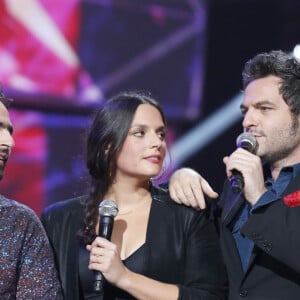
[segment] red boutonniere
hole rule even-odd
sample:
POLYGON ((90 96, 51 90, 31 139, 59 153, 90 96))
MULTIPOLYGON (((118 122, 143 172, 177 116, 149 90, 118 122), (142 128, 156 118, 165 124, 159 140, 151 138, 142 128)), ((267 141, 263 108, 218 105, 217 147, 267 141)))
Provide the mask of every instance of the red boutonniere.
POLYGON ((300 206, 300 190, 299 190, 297 191, 296 191, 286 196, 284 196, 284 202, 287 206, 292 207, 300 206))

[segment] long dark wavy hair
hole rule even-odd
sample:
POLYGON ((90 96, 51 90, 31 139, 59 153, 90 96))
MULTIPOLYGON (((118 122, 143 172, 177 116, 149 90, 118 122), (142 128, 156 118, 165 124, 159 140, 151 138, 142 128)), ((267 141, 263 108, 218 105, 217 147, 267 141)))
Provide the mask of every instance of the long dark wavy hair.
POLYGON ((96 226, 99 216, 98 207, 108 189, 112 185, 116 172, 116 158, 118 153, 122 147, 127 136, 135 113, 139 105, 144 104, 148 104, 154 106, 160 113, 164 124, 166 125, 166 119, 162 110, 158 102, 148 95, 140 92, 132 91, 120 93, 107 101, 96 113, 87 138, 86 161, 87 166, 91 179, 90 184, 89 197, 84 201, 85 211, 84 227, 80 232, 80 236, 84 239, 85 243, 89 243, 93 241, 96 235, 96 226))

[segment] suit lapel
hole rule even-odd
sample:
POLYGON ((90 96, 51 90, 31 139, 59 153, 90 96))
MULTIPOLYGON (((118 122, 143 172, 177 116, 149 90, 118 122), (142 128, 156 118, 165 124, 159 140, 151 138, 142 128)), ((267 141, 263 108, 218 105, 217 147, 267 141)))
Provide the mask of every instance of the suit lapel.
POLYGON ((222 214, 222 222, 223 222, 225 226, 228 226, 234 218, 241 210, 242 209, 245 202, 242 192, 237 194, 236 194, 231 191, 230 190, 227 194, 226 199, 233 199, 230 201, 226 201, 228 202, 224 203, 222 214))
POLYGON ((145 256, 144 271, 143 273, 148 275, 155 276, 157 269, 153 266, 156 266, 155 262, 159 253, 156 248, 157 244, 157 240, 160 240, 159 234, 162 232, 158 229, 166 227, 164 215, 168 215, 169 211, 168 207, 160 204, 161 202, 165 202, 165 198, 169 198, 164 194, 156 187, 151 185, 151 193, 152 201, 150 210, 148 223, 146 236, 145 249, 146 253, 145 256))
POLYGON ((230 184, 226 186, 228 187, 225 190, 225 196, 226 202, 223 202, 223 206, 221 220, 221 232, 222 230, 221 237, 222 249, 225 254, 225 257, 231 267, 232 276, 239 278, 243 278, 243 271, 241 262, 238 250, 236 244, 235 240, 232 233, 233 228, 232 227, 232 222, 239 213, 240 213, 244 206, 245 200, 242 193, 237 194, 232 192, 230 184), (227 200, 230 199, 230 201, 227 200))

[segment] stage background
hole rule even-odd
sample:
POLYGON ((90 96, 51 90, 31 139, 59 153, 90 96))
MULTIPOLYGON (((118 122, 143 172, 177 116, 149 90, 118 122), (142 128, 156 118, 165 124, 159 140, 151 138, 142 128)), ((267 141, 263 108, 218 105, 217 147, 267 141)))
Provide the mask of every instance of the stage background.
POLYGON ((111 96, 122 90, 134 89, 147 91, 160 101, 166 113, 170 129, 168 139, 173 157, 170 171, 181 166, 189 166, 202 173, 217 191, 221 191, 225 173, 222 158, 235 148, 235 139, 242 129, 238 109, 241 92, 241 72, 245 61, 259 52, 279 48, 290 52, 299 41, 300 3, 295 0, 243 0, 182 1, 106 0, 21 0, 2 0, 0 4, 0 80, 5 93, 14 100, 10 113, 16 130, 14 136, 16 144, 0 187, 1 194, 27 204, 39 214, 45 206, 86 192, 88 181, 85 169, 84 154, 85 133, 89 125, 93 111, 111 96))

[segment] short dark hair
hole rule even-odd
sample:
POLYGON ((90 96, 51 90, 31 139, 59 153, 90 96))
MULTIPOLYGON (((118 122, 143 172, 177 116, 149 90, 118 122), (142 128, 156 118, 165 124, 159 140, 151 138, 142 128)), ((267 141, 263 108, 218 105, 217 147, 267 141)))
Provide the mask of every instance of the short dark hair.
POLYGON ((246 63, 242 75, 243 80, 243 84, 244 90, 248 85, 248 84, 257 79, 263 78, 269 76, 275 76, 281 78, 281 84, 279 90, 279 92, 289 107, 292 114, 296 115, 300 115, 300 63, 292 54, 284 52, 280 50, 271 50, 273 51, 258 54, 248 61, 246 63))
POLYGON ((9 108, 10 105, 13 100, 10 98, 6 97, 2 89, 1 84, 0 86, 0 102, 7 108, 9 108))
POLYGON ((9 108, 11 103, 14 101, 10 98, 7 98, 2 91, 0 87, 0 102, 7 108, 9 108))

